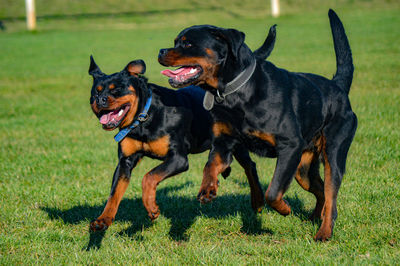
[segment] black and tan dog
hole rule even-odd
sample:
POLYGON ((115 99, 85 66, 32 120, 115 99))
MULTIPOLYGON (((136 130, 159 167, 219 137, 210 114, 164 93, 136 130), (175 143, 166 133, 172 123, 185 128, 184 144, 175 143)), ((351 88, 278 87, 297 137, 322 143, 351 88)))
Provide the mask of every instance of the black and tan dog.
MULTIPOLYGON (((120 72, 108 76, 102 72, 91 57, 89 73, 93 78, 90 102, 92 109, 105 130, 121 129, 115 138, 118 142, 118 152, 119 162, 114 174, 110 196, 103 212, 90 226, 92 231, 105 230, 110 226, 114 219, 120 202, 129 182, 132 170, 141 158, 145 156, 164 161, 145 175, 142 181, 142 199, 149 216, 153 220, 159 216, 159 208, 156 203, 156 187, 162 180, 187 170, 188 166, 187 154, 192 153, 199 153, 211 148, 212 137, 212 122, 210 114, 203 108, 202 104, 205 92, 201 88, 194 86, 177 90, 172 90, 149 83, 143 75, 145 71, 145 63, 141 60, 132 61, 120 72)), ((252 208, 259 211, 264 204, 263 193, 258 178, 255 164, 251 159, 246 148, 238 145, 233 154, 244 169, 251 186, 251 200, 252 208)), ((267 57, 273 49, 275 38, 275 27, 272 27, 266 41, 256 54, 263 58, 267 57)), ((231 169, 227 167, 223 173, 224 177, 228 176, 231 169)))
POLYGON ((357 119, 351 108, 348 95, 352 81, 353 73, 352 55, 342 23, 334 11, 330 9, 329 14, 337 62, 337 71, 332 80, 314 74, 289 72, 255 56, 244 42, 245 34, 236 30, 220 28, 208 25, 192 26, 182 31, 175 40, 175 48, 160 49, 159 62, 165 66, 181 67, 176 71, 166 70, 162 73, 170 77, 169 82, 174 88, 190 84, 200 85, 207 92, 204 103, 205 108, 212 110, 214 140, 204 172, 203 180, 198 198, 202 202, 211 200, 218 188, 218 174, 226 170, 232 160, 232 152, 240 145, 259 155, 269 157, 277 157, 276 169, 265 195, 267 203, 282 215, 288 215, 292 210, 282 198, 294 176, 304 189, 314 194, 317 200, 315 209, 310 218, 322 218, 322 224, 314 239, 324 241, 331 237, 335 219, 337 218, 337 196, 345 169, 346 157, 357 127, 357 119), (325 166, 324 183, 319 174, 320 157, 325 166), (194 70, 190 77, 183 77, 179 74, 189 68, 194 70))

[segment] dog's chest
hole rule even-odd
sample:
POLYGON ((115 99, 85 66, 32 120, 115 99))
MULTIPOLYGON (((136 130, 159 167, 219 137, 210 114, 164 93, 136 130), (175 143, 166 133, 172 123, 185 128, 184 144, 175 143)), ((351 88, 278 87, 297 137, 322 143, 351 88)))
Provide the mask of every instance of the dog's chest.
POLYGON ((275 148, 276 144, 275 136, 274 135, 267 132, 263 132, 258 130, 248 129, 242 132, 242 139, 246 147, 252 152, 260 156, 267 157, 276 157, 276 152, 275 148))
POLYGON ((166 135, 159 138, 149 141, 145 142, 135 139, 128 137, 121 141, 121 149, 124 156, 129 156, 138 152, 143 152, 146 154, 150 154, 157 157, 165 157, 169 150, 169 135, 166 135))

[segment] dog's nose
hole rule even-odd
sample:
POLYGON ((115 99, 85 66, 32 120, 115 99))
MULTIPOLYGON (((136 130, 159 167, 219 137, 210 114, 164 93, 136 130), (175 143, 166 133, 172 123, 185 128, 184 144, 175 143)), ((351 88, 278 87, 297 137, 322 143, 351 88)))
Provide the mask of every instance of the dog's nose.
POLYGON ((107 107, 107 97, 105 96, 101 97, 98 97, 97 99, 97 103, 99 106, 100 107, 107 107))
POLYGON ((167 49, 160 49, 158 57, 160 58, 161 57, 166 55, 167 51, 167 49))

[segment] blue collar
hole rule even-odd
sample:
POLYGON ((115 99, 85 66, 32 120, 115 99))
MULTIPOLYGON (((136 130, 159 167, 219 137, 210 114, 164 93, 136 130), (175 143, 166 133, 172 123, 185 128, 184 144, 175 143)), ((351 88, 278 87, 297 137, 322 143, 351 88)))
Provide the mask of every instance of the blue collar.
POLYGON ((125 138, 131 130, 135 128, 142 122, 146 121, 148 118, 148 111, 150 107, 152 99, 152 92, 150 88, 149 91, 149 96, 145 105, 142 112, 138 115, 137 119, 129 126, 121 130, 120 131, 119 133, 114 136, 115 141, 118 142, 119 142, 125 138))

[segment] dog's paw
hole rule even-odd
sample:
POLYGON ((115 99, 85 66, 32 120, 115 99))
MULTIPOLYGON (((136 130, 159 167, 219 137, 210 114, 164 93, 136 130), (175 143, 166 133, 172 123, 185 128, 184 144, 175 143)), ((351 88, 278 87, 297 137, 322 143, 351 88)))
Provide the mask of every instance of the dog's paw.
POLYGON ((278 211, 281 215, 286 216, 290 214, 291 210, 291 208, 287 201, 283 199, 282 201, 283 203, 281 206, 281 207, 278 211))
POLYGON ((110 225, 112 224, 113 220, 112 218, 101 218, 91 222, 90 225, 90 231, 94 232, 99 231, 103 231, 107 230, 110 225))
POLYGON ((217 191, 218 187, 217 185, 211 185, 209 186, 203 188, 201 188, 197 196, 197 199, 203 204, 210 202, 214 199, 215 199, 217 195, 217 191))
POLYGON ((145 197, 145 199, 143 202, 145 208, 147 212, 149 218, 153 221, 158 218, 160 214, 160 210, 159 207, 154 200, 149 200, 149 198, 145 197))
POLYGON ((282 199, 273 201, 268 201, 268 197, 267 200, 267 202, 269 206, 276 210, 278 213, 284 216, 290 215, 291 209, 287 201, 282 199))
POLYGON ((332 235, 332 230, 326 230, 321 227, 317 233, 314 237, 315 242, 316 241, 319 241, 324 242, 330 239, 332 235))
POLYGON ((158 206, 156 206, 158 207, 153 210, 148 212, 148 214, 149 218, 153 221, 158 218, 160 214, 160 210, 159 210, 158 206))

